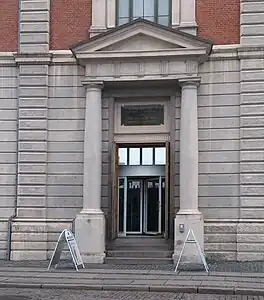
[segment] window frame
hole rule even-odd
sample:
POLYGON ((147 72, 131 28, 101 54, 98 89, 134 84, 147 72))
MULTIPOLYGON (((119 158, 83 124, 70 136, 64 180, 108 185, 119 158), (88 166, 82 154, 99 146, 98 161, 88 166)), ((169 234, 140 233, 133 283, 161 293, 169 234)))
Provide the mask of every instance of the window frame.
MULTIPOLYGON (((160 24, 158 22, 159 15, 158 14, 158 6, 159 0, 154 0, 154 23, 158 24, 161 26, 165 26, 160 24)), ((115 0, 116 11, 115 12, 115 27, 121 26, 123 26, 118 24, 119 16, 119 2, 123 0, 115 0)), ((129 0, 129 17, 128 15, 129 20, 128 23, 132 22, 133 20, 133 0, 129 0)), ((169 2, 169 22, 168 27, 172 27, 172 0, 168 0, 169 2)), ((141 0, 143 1, 145 0, 141 0)), ((126 22, 125 24, 127 24, 126 22)), ((144 20, 144 17, 143 18, 144 20)))

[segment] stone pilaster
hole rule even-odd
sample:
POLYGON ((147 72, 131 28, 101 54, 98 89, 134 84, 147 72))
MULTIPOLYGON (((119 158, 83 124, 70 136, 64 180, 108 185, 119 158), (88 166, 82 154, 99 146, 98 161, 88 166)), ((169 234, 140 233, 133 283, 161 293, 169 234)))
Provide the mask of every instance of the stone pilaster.
POLYGON ((49 22, 50 18, 50 0, 21 0, 20 15, 20 20, 19 49, 20 53, 41 53, 49 51, 49 44, 50 36, 49 38, 50 24, 49 22))
MULTIPOLYGON (((198 28, 196 21, 196 0, 174 0, 176 3, 176 1, 180 1, 179 7, 180 9, 179 21, 180 19, 179 25, 179 29, 184 32, 195 35, 197 34, 197 26, 198 28)), ((176 8, 172 6, 173 12, 174 15, 176 12, 176 8)))
MULTIPOLYGON (((176 216, 175 223, 175 242, 174 259, 177 260, 187 234, 189 229, 193 229, 196 237, 203 251, 204 241, 204 235, 203 218, 198 208, 198 129, 197 106, 197 90, 200 80, 200 78, 195 77, 178 80, 182 88, 181 99, 181 112, 180 135, 180 209, 176 216)), ((183 258, 185 263, 194 264, 201 262, 195 244, 187 244, 185 250, 183 258)))
POLYGON ((104 214, 101 209, 101 182, 102 160, 102 83, 98 83, 82 82, 86 87, 86 105, 85 122, 84 145, 84 159, 83 182, 83 209, 77 216, 75 220, 75 234, 84 262, 103 263, 105 255, 105 221, 104 214))

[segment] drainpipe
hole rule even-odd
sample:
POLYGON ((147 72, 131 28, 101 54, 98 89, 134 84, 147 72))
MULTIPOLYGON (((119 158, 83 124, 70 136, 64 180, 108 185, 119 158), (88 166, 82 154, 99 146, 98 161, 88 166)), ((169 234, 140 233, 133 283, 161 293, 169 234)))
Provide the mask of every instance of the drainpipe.
MULTIPOLYGON (((19 97, 18 93, 19 87, 19 80, 17 80, 17 103, 16 101, 17 116, 16 131, 17 135, 16 142, 16 165, 15 186, 15 193, 14 210, 14 214, 8 218, 7 239, 7 245, 6 260, 10 262, 11 254, 12 232, 12 227, 13 219, 16 218, 17 214, 17 199, 18 191, 17 193, 18 181, 18 155, 19 147, 18 143, 19 125, 19 97)), ((18 3, 18 52, 20 52, 20 30, 21 10, 21 0, 19 0, 18 3)))

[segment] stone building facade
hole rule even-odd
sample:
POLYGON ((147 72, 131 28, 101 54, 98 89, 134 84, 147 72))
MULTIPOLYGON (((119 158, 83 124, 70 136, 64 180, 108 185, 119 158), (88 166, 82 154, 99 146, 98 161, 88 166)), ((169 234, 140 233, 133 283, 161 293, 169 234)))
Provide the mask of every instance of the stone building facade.
MULTIPOLYGON (((173 245, 172 258, 177 258, 188 229, 192 228, 208 258, 219 260, 262 260, 264 245, 264 166, 263 162, 264 138, 264 62, 263 58, 264 40, 264 1, 236 0, 165 0, 159 1, 73 0, 3 0, 1 5, 0 54, 0 257, 15 260, 45 260, 50 258, 59 233, 62 229, 69 228, 75 232, 84 261, 91 262, 104 262, 108 247, 116 240, 142 236, 154 236, 173 245)), ((194 259, 190 247, 185 257, 194 259)))

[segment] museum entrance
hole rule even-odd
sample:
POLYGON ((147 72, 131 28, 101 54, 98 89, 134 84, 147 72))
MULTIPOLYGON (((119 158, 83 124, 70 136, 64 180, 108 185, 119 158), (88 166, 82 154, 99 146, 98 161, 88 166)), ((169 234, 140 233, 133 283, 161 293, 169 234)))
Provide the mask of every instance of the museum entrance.
POLYGON ((114 201, 115 237, 123 237, 131 235, 147 235, 168 237, 169 207, 169 157, 168 153, 169 145, 165 144, 137 146, 139 145, 116 145, 115 183, 114 190, 114 201))

